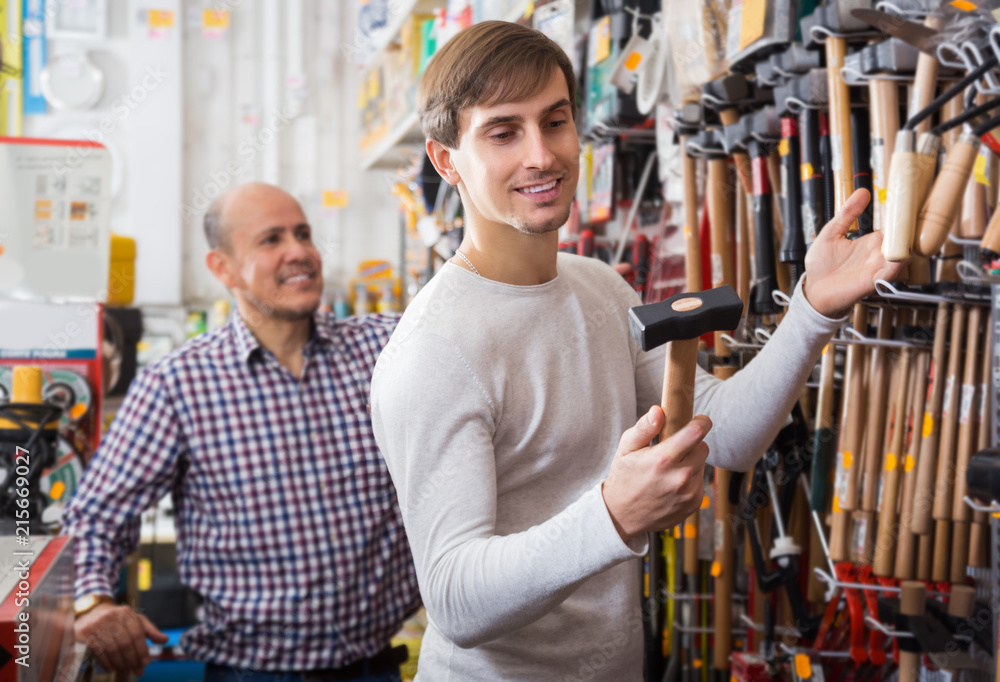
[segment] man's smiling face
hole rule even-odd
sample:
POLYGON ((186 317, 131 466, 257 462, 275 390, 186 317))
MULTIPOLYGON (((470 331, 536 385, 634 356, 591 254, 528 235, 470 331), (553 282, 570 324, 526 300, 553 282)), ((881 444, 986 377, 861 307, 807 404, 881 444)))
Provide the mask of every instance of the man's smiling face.
POLYGON ((466 214, 478 223, 508 225, 525 234, 539 234, 556 230, 567 221, 576 189, 579 172, 579 145, 564 73, 553 67, 548 83, 535 95, 526 100, 487 106, 475 106, 461 112, 459 121, 461 137, 458 149, 450 150, 451 161, 458 175, 466 214))

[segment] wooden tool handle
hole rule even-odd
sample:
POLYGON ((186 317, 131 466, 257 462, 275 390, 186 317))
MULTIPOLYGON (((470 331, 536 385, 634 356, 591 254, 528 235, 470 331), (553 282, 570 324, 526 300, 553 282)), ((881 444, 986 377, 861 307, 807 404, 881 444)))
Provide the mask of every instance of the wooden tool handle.
POLYGON ((936 582, 946 582, 950 580, 951 527, 952 523, 948 520, 935 520, 935 526, 933 548, 931 579, 936 582))
POLYGON ((980 243, 980 249, 995 254, 1000 254, 1000 211, 995 211, 991 217, 984 234, 980 243))
POLYGON ((935 338, 933 347, 931 373, 929 379, 928 394, 920 427, 922 436, 917 463, 917 477, 915 485, 913 511, 911 522, 911 530, 918 535, 927 535, 933 531, 932 512, 935 479, 940 438, 940 413, 945 383, 947 350, 946 343, 951 315, 948 304, 940 302, 935 319, 935 338))
POLYGON ((693 293, 701 291, 702 287, 701 255, 698 212, 697 159, 686 154, 689 137, 685 136, 681 138, 682 152, 682 168, 684 188, 684 232, 686 247, 686 255, 685 266, 687 286, 686 291, 693 293))
MULTIPOLYGON (((971 239, 982 239, 986 231, 987 219, 987 212, 985 187, 974 178, 970 177, 963 192, 963 200, 960 212, 961 217, 957 234, 960 238, 971 239)), ((972 166, 975 167, 975 158, 972 166)))
MULTIPOLYGON (((693 416, 693 391, 697 361, 698 338, 673 341, 667 344, 667 358, 665 367, 662 400, 661 404, 665 414, 665 422, 660 434, 661 441, 673 435, 690 422, 693 416)), ((699 513, 697 511, 685 521, 683 530, 684 540, 684 569, 686 575, 698 575, 697 529, 699 513)))
POLYGON ((952 525, 952 546, 948 556, 950 557, 950 574, 949 581, 953 584, 962 584, 965 580, 968 565, 970 534, 970 522, 954 521, 952 525))
MULTIPOLYGON (((713 660, 713 667, 720 671, 728 671, 730 667, 729 658, 732 648, 732 604, 734 565, 734 541, 733 526, 731 522, 733 511, 728 495, 732 472, 719 468, 715 468, 715 536, 714 559, 711 571, 714 581, 714 629, 716 633, 713 660)), ((716 366, 713 372, 717 378, 726 379, 735 374, 736 368, 732 366, 716 366)))
MULTIPOLYGON (((867 406, 866 373, 867 349, 863 346, 853 344, 848 346, 845 372, 846 380, 846 390, 843 398, 845 406, 842 429, 844 433, 842 453, 840 457, 845 473, 842 483, 838 488, 840 496, 840 505, 844 510, 852 511, 860 507, 860 466, 862 458, 864 413, 867 406)), ((852 316, 852 327, 862 333, 866 332, 868 324, 868 307, 857 303, 852 316)))
MULTIPOLYGON (((739 181, 747 195, 752 194, 752 182, 750 161, 748 155, 744 152, 735 152, 730 156, 732 157, 739 181)), ((719 117, 724 126, 729 126, 738 122, 740 117, 739 110, 735 107, 718 110, 719 117)))
POLYGON ((916 536, 912 531, 913 500, 916 481, 915 455, 919 450, 921 435, 920 421, 923 413, 929 360, 929 352, 918 352, 912 367, 911 381, 912 389, 909 394, 906 423, 909 428, 905 454, 902 461, 902 497, 900 508, 899 536, 894 571, 894 576, 901 580, 913 579, 915 575, 916 536))
MULTIPOLYGON (((830 142, 833 160, 832 168, 834 180, 834 210, 838 211, 854 188, 852 134, 850 118, 850 95, 848 86, 840 74, 847 52, 847 42, 845 38, 830 36, 824 42, 826 54, 830 121, 830 142)), ((851 230, 856 229, 856 222, 851 230)))
POLYGON ((978 148, 974 139, 966 135, 950 150, 943 166, 919 214, 917 229, 918 236, 916 252, 927 257, 937 254, 947 237, 961 206, 965 187, 969 179, 978 148))
POLYGON ((935 484, 933 516, 936 520, 950 520, 951 514, 958 418, 958 411, 961 373, 962 341, 966 323, 966 306, 956 304, 951 329, 949 356, 944 397, 942 403, 941 431, 935 484))
POLYGON ((966 474, 970 460, 975 451, 975 411, 978 406, 974 404, 980 372, 978 365, 979 361, 980 327, 983 310, 981 306, 971 306, 968 314, 966 331, 965 362, 960 396, 957 401, 959 406, 958 421, 958 441, 956 455, 955 480, 951 518, 956 521, 967 522, 971 520, 971 508, 963 501, 967 491, 966 474))
POLYGON ((893 575, 896 540, 898 534, 897 519, 897 509, 903 452, 906 428, 904 417, 909 388, 908 383, 912 351, 904 347, 896 370, 898 378, 891 425, 890 445, 883 458, 882 487, 882 495, 879 507, 878 530, 875 551, 874 570, 876 575, 887 577, 893 575))
MULTIPOLYGON (((917 183, 918 169, 918 160, 916 152, 909 150, 897 139, 896 149, 892 157, 889 174, 886 221, 883 231, 882 253, 886 260, 893 262, 901 262, 909 258, 913 241, 917 215, 917 206, 914 194, 914 188, 917 183)), ((901 131, 899 135, 903 135, 908 131, 901 131)))
POLYGON ((869 80, 871 140, 870 148, 873 188, 873 210, 874 229, 878 231, 882 230, 885 222, 888 172, 897 133, 899 129, 899 118, 898 83, 890 80, 877 78, 869 80))
MULTIPOLYGON (((906 581, 901 584, 900 601, 900 613, 910 616, 920 616, 924 614, 926 607, 925 602, 926 596, 924 584, 916 581, 906 581)), ((900 651, 898 675, 899 682, 914 682, 919 679, 921 663, 920 653, 900 651)))
MULTIPOLYGON (((875 511, 877 503, 879 473, 881 466, 883 447, 883 438, 887 421, 888 385, 890 377, 889 368, 886 361, 887 349, 877 345, 872 351, 871 368, 870 399, 868 417, 868 429, 863 458, 863 491, 861 509, 865 511, 875 511)), ((877 338, 883 340, 890 339, 893 324, 893 310, 886 308, 880 308, 877 338)))
MULTIPOLYGON (((920 52, 915 70, 912 94, 908 109, 907 118, 911 117, 929 105, 936 95, 936 91, 939 63, 934 55, 920 52)), ((940 30, 943 25, 943 18, 929 13, 925 19, 924 25, 936 32, 940 30)), ((917 125, 917 133, 926 133, 931 124, 930 117, 917 125)))
POLYGON ((752 197, 745 192, 742 185, 738 184, 736 194, 736 211, 735 232, 736 238, 735 289, 741 301, 749 301, 750 297, 751 267, 751 239, 750 218, 752 197))

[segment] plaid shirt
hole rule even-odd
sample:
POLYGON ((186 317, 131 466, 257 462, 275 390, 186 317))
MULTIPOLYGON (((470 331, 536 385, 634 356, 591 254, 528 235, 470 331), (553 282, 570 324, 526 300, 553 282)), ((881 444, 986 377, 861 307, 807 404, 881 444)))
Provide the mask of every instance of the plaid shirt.
POLYGON ((182 647, 192 658, 249 669, 285 671, 340 667, 380 651, 419 604, 417 582, 392 482, 372 435, 368 405, 371 371, 399 318, 379 315, 339 322, 322 313, 315 316, 313 334, 303 350, 305 363, 300 380, 262 348, 237 313, 228 326, 196 338, 138 376, 65 514, 65 533, 77 537, 75 594, 112 594, 124 557, 138 547, 140 514, 172 490, 174 500, 179 579, 205 597, 204 621, 183 635, 182 647))

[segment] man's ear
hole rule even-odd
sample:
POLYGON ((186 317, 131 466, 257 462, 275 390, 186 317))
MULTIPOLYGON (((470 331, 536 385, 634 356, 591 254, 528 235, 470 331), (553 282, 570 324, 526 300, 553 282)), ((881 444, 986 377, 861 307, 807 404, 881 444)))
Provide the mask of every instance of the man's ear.
POLYGON ((451 185, 456 185, 461 181, 461 177, 453 164, 452 155, 452 151, 443 145, 436 141, 429 139, 426 142, 426 152, 432 163, 435 168, 444 181, 451 185))
POLYGON ((219 249, 213 249, 208 252, 205 259, 206 265, 212 274, 228 289, 234 288, 236 282, 230 257, 219 249))

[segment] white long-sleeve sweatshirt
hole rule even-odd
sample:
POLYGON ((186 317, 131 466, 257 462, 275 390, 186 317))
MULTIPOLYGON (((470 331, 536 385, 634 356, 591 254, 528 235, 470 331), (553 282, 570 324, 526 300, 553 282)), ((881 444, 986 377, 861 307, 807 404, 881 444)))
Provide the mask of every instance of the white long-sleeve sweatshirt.
MULTIPOLYGON (((419 661, 418 682, 593 680, 632 682, 642 677, 642 628, 637 559, 646 550, 644 537, 626 545, 616 532, 600 491, 622 433, 660 399, 665 354, 662 348, 644 354, 630 337, 626 315, 639 298, 610 267, 596 260, 559 253, 557 278, 537 286, 513 286, 489 280, 448 263, 412 302, 378 362, 372 380, 372 412, 375 435, 395 484, 429 620, 419 661)), ((715 424, 707 439, 711 464, 735 470, 748 470, 773 439, 786 418, 803 383, 839 322, 822 316, 797 292, 780 328, 756 359, 725 384, 698 369, 694 412, 708 414, 715 424)))

